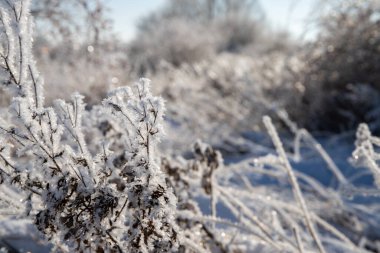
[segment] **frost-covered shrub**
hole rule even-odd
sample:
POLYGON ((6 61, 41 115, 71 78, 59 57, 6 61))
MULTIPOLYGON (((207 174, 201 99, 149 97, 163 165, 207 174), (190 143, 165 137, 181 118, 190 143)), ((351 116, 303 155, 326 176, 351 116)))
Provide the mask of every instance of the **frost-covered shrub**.
POLYGON ((239 13, 234 14, 230 14, 227 18, 215 21, 214 28, 216 34, 218 34, 217 43, 217 48, 218 52, 228 52, 239 53, 245 48, 254 44, 258 41, 263 37, 262 30, 260 30, 264 24, 256 21, 244 16, 239 15, 239 13))
MULTIPOLYGON (((192 64, 185 64, 179 68, 174 68, 169 65, 163 65, 156 74, 152 76, 156 84, 152 87, 154 91, 160 94, 168 101, 167 106, 166 120, 168 124, 168 128, 171 133, 167 138, 171 145, 175 145, 181 150, 187 149, 188 143, 199 137, 213 145, 221 144, 227 138, 248 130, 256 129, 260 121, 260 117, 268 111, 263 102, 267 97, 267 90, 271 89, 272 82, 262 82, 261 79, 256 79, 256 72, 260 66, 259 62, 248 57, 244 57, 232 54, 222 54, 212 59, 192 64)), ((272 59, 272 66, 276 60, 272 59)))
MULTIPOLYGON (((226 152, 245 152, 238 148, 239 137, 242 133, 253 130, 258 131, 261 127, 260 118, 266 114, 273 114, 278 109, 297 102, 302 94, 302 87, 293 83, 293 73, 299 70, 302 64, 296 57, 290 57, 279 52, 274 52, 261 57, 253 58, 236 54, 225 53, 201 62, 190 64, 185 64, 179 68, 175 68, 169 65, 161 65, 158 71, 151 77, 155 80, 154 91, 163 96, 168 101, 166 119, 170 133, 167 138, 170 142, 170 147, 176 146, 175 150, 187 149, 188 143, 195 139, 200 138, 214 146, 225 148, 231 144, 231 150, 226 152)), ((293 111, 300 108, 292 106, 293 111)))
POLYGON ((132 71, 140 75, 145 75, 151 72, 156 72, 159 64, 164 61, 177 67, 184 63, 192 63, 211 57, 215 52, 215 48, 216 38, 215 33, 211 33, 204 25, 191 21, 186 20, 179 18, 166 19, 158 20, 150 27, 140 32, 136 39, 130 43, 128 51, 128 57, 132 65, 132 71))
MULTIPOLYGON (((320 25, 320 30, 317 40, 306 47, 300 55, 300 60, 305 63, 301 70, 295 73, 294 83, 297 83, 305 89, 299 104, 300 110, 292 115, 306 126, 315 130, 339 131, 348 129, 353 130, 361 121, 372 122, 369 112, 377 107, 380 83, 380 50, 379 20, 380 10, 379 2, 375 0, 362 1, 352 0, 349 1, 334 1, 328 5, 328 11, 319 19, 320 25)), ((293 108, 294 104, 290 103, 289 108, 293 108)))
POLYGON ((221 52, 240 52, 246 47, 256 42, 257 38, 261 37, 261 26, 264 25, 261 18, 262 14, 255 1, 248 0, 236 1, 217 0, 217 1, 210 0, 192 1, 183 0, 179 1, 168 1, 166 6, 162 9, 156 12, 151 14, 141 21, 139 27, 139 32, 136 38, 129 46, 128 55, 134 71, 140 74, 145 74, 149 72, 155 73, 159 64, 163 61, 167 62, 177 67, 185 63, 189 64, 209 59, 214 55, 221 52))
POLYGON ((87 144, 92 142, 86 140, 83 115, 87 115, 82 95, 74 94, 70 102, 57 100, 52 107, 45 107, 44 101, 43 81, 36 68, 32 53, 32 24, 29 12, 30 1, 0 1, 0 33, 2 44, 0 52, 1 84, 13 97, 9 110, 10 117, 2 117, 0 121, 0 178, 2 184, 11 188, 15 187, 26 195, 25 214, 33 218, 38 229, 53 242, 56 250, 68 252, 169 252, 178 248, 179 231, 175 222, 176 198, 166 183, 165 177, 156 160, 156 146, 163 131, 161 127, 164 108, 162 98, 151 96, 148 80, 142 79, 132 88, 123 87, 111 92, 103 102, 100 112, 108 117, 117 119, 122 136, 104 139, 94 147, 89 148, 87 144), (120 144, 126 158, 124 162, 116 163, 112 151, 115 143, 120 144))

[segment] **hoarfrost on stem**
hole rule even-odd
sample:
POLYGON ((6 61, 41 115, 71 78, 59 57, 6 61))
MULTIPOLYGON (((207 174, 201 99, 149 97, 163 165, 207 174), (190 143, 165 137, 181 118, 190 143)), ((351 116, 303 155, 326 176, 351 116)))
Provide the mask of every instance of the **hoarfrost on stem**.
POLYGON ((351 160, 354 165, 367 167, 372 173, 374 178, 374 182, 378 189, 380 189, 380 169, 378 163, 380 159, 380 154, 376 150, 380 145, 380 138, 373 136, 367 124, 363 123, 359 125, 356 134, 356 141, 355 143, 356 149, 354 150, 352 155, 353 159, 351 160))

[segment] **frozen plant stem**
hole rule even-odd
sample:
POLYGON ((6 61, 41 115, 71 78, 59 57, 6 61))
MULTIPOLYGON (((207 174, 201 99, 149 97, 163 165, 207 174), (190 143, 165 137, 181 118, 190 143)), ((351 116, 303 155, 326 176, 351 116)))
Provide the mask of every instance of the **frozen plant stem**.
POLYGON ((333 160, 326 151, 309 132, 305 129, 299 129, 296 124, 290 119, 286 111, 282 110, 277 111, 277 115, 285 124, 291 131, 295 135, 294 148, 295 155, 296 159, 300 159, 301 155, 300 146, 302 140, 309 143, 310 146, 315 149, 315 151, 319 153, 322 158, 326 163, 333 174, 337 179, 340 185, 345 185, 349 182, 347 180, 333 160))
POLYGON ((264 124, 270 136, 278 154, 281 162, 284 166, 288 175, 290 182, 292 186, 293 193, 295 196, 296 200, 301 207, 305 221, 307 227, 317 246, 320 253, 326 253, 326 252, 323 246, 312 221, 311 216, 307 207, 296 178, 289 161, 287 158, 286 154, 281 141, 275 128, 269 116, 264 116, 263 119, 264 124))
POLYGON ((304 248, 302 243, 302 239, 301 238, 298 230, 297 227, 293 227, 293 231, 296 241, 298 249, 300 253, 304 253, 304 248))

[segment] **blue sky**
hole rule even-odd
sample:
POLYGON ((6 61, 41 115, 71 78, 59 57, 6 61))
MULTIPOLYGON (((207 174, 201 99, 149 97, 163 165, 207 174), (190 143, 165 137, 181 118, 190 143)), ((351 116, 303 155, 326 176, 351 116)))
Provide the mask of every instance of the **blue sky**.
POLYGON ((109 2, 107 3, 111 10, 111 16, 114 22, 114 27, 116 31, 122 38, 127 40, 133 38, 136 32, 135 27, 139 19, 160 7, 163 6, 166 0, 109 0, 109 2))
MULTIPOLYGON (((260 3, 266 14, 267 19, 270 23, 273 30, 280 30, 288 28, 294 36, 301 36, 310 17, 311 11, 316 5, 318 0, 261 0, 260 3)), ((116 31, 122 39, 128 40, 134 37, 136 31, 135 28, 136 24, 141 17, 146 15, 165 4, 166 0, 109 0, 108 4, 111 10, 111 15, 114 21, 114 27, 116 31)), ((306 37, 311 36, 309 32, 306 37)))

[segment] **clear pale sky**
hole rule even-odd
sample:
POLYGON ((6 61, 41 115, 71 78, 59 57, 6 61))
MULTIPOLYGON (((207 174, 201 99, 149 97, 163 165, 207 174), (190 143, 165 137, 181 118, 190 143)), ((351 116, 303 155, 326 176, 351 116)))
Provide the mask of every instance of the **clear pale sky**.
MULTIPOLYGON (((289 29, 294 36, 301 36, 310 17, 311 12, 316 6, 318 0, 261 0, 259 2, 266 14, 267 20, 271 23, 271 27, 276 30, 285 29, 289 29)), ((108 4, 111 10, 111 16, 114 21, 114 27, 116 31, 122 39, 128 40, 133 38, 136 32, 135 28, 136 24, 140 18, 148 14, 154 10, 161 7, 165 4, 166 0, 109 0, 108 4)))

